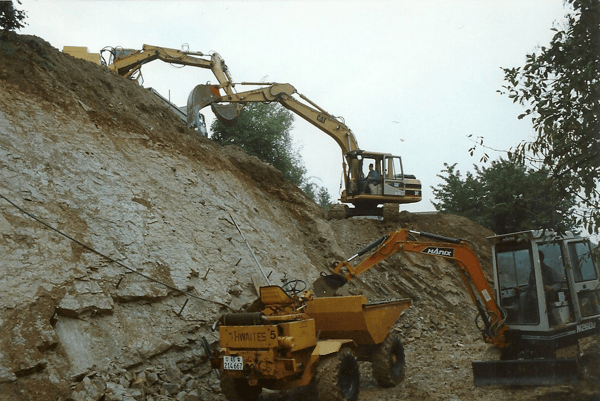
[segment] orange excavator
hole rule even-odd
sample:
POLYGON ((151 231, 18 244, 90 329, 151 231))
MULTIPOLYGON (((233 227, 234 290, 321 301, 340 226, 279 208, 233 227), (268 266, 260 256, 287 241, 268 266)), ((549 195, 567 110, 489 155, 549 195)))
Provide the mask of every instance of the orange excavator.
POLYGON ((397 252, 411 252, 455 261, 469 294, 478 311, 477 325, 483 336, 484 341, 500 349, 500 361, 472 361, 475 385, 550 385, 572 383, 578 380, 578 358, 556 358, 556 350, 576 345, 579 338, 600 333, 600 273, 592 257, 592 249, 588 240, 567 232, 560 235, 550 231, 528 231, 491 237, 493 242, 494 290, 489 285, 476 254, 466 241, 430 233, 401 229, 378 239, 347 260, 339 263, 330 275, 324 274, 313 285, 316 296, 329 296, 350 280, 397 252), (351 260, 371 252, 363 261, 355 266, 351 264, 351 260), (437 241, 418 241, 416 235, 437 241), (555 277, 555 282, 548 282, 550 276, 555 277))

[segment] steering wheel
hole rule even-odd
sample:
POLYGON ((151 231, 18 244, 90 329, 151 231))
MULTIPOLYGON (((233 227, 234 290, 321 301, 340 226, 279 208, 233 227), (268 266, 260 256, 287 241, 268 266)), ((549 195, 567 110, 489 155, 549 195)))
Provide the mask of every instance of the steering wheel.
POLYGON ((290 280, 283 284, 281 288, 289 295, 296 295, 300 293, 306 289, 307 287, 307 283, 302 280, 297 279, 295 280, 290 280))

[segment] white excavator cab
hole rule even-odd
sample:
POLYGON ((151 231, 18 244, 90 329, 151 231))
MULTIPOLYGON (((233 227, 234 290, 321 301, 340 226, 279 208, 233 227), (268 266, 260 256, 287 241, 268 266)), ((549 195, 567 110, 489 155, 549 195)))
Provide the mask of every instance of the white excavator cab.
POLYGON ((600 273, 592 255, 592 249, 589 241, 569 233, 558 234, 550 231, 529 231, 492 237, 494 242, 493 251, 494 278, 499 306, 507 312, 506 324, 510 329, 509 334, 521 342, 534 344, 542 352, 552 352, 557 346, 572 342, 600 328, 600 273))

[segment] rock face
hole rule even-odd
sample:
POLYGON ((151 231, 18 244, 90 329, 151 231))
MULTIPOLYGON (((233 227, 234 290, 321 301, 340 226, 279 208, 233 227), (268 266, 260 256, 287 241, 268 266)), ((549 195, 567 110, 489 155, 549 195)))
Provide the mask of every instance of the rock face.
POLYGON ((2 382, 14 387, 35 373, 47 382, 48 399, 69 394, 71 378, 89 377, 77 394, 118 393, 118 386, 104 389, 87 373, 107 371, 116 366, 127 369, 163 355, 184 349, 182 360, 190 366, 200 359, 201 347, 192 347, 203 335, 214 341, 216 337, 207 327, 225 310, 238 310, 253 299, 255 292, 251 276, 262 278, 243 238, 247 240, 271 281, 277 284, 285 277, 317 278, 320 258, 303 245, 328 243, 337 248, 331 228, 322 220, 321 209, 271 167, 234 148, 224 149, 186 129, 150 92, 96 65, 71 58, 35 38, 21 37, 5 44, 14 48, 13 58, 3 54, 0 88, 0 189, 5 199, 0 206, 2 270, 0 285, 5 296, 0 299, 2 330, 0 364, 2 382))
MULTIPOLYGON (((0 400, 224 400, 201 343, 204 336, 211 344, 219 339, 209 328, 221 313, 241 310, 255 299, 257 286, 267 279, 273 284, 296 278, 311 283, 335 261, 348 257, 378 237, 403 226, 471 240, 486 270, 490 270, 489 247, 484 237, 493 234, 462 217, 403 213, 400 224, 364 219, 327 221, 322 210, 273 168, 233 147, 222 147, 188 129, 150 92, 100 66, 61 53, 39 38, 14 35, 0 41, 0 305, 0 400)), ((472 322, 474 311, 454 264, 426 256, 396 254, 349 284, 343 291, 365 294, 372 301, 410 296, 416 305, 393 328, 406 340, 409 371, 405 388, 389 389, 397 399, 432 398, 488 399, 485 392, 476 393, 470 382, 446 391, 432 384, 447 366, 431 366, 429 354, 435 350, 451 360, 450 376, 458 372, 469 381, 469 361, 486 351, 472 322)), ((360 399, 385 399, 390 395, 369 387, 368 376, 360 399)), ((507 395, 499 389, 493 397, 507 395)))

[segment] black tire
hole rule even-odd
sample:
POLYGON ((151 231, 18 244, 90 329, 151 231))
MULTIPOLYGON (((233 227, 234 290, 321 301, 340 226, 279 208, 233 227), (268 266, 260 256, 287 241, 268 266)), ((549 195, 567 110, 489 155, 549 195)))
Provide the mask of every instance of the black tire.
POLYGON ((404 378, 405 374, 405 357, 404 348, 399 338, 389 333, 385 340, 379 345, 371 359, 372 368, 372 372, 380 387, 393 387, 400 383, 404 378))
POLYGON ((357 401, 360 387, 360 376, 358 362, 353 352, 348 348, 342 348, 338 353, 325 357, 319 362, 315 379, 315 384, 317 395, 319 401, 357 401))
POLYGON ((235 379, 228 376, 221 372, 220 379, 220 386, 224 395, 228 401, 257 401, 263 389, 259 386, 250 386, 246 379, 235 379))

